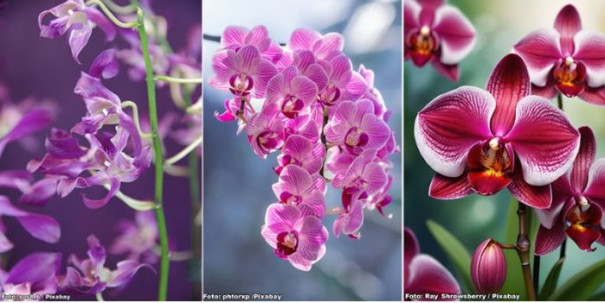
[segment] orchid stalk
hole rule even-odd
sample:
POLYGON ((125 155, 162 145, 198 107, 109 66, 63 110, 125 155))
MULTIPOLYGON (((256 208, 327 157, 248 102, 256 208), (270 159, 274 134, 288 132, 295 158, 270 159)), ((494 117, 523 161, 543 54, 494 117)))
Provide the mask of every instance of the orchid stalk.
POLYGON ((151 125, 151 129, 155 162, 155 199, 156 207, 155 211, 160 239, 161 251, 161 258, 160 273, 158 291, 158 300, 163 301, 167 300, 168 279, 170 263, 169 256, 168 237, 165 217, 163 209, 163 185, 164 163, 162 146, 158 128, 158 120, 156 100, 155 83, 153 76, 154 73, 151 61, 147 36, 144 22, 143 11, 139 8, 137 11, 138 29, 145 66, 149 111, 149 117, 151 125))

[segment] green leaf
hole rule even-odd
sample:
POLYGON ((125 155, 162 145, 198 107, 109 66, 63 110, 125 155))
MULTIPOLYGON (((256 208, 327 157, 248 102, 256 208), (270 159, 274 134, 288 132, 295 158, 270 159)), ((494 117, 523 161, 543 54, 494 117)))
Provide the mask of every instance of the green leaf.
POLYGON ((540 300, 544 300, 547 298, 555 291, 565 258, 562 258, 557 261, 550 271, 545 282, 541 292, 540 291, 539 298, 540 300))
POLYGON ((554 292, 548 299, 548 301, 581 301, 589 299, 599 288, 605 281, 605 260, 602 260, 594 264, 576 274, 554 292))
POLYGON ((449 232, 443 227, 437 223, 431 220, 427 220, 426 224, 429 230, 438 243, 445 252, 450 260, 453 264, 462 280, 461 286, 466 293, 471 293, 475 291, 471 280, 470 271, 471 257, 467 249, 449 232))

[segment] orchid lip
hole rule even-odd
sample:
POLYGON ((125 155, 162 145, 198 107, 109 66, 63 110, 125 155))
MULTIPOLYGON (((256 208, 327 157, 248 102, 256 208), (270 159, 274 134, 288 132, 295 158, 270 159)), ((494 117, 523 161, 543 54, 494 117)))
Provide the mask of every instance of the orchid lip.
POLYGON ((296 252, 298 247, 299 241, 298 236, 298 232, 294 230, 294 231, 280 233, 277 237, 277 247, 274 252, 281 258, 286 258, 290 255, 296 252))

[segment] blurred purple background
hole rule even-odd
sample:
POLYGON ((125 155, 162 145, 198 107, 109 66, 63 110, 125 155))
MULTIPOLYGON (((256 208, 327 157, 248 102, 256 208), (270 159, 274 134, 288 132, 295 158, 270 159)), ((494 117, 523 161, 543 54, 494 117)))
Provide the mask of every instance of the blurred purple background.
MULTIPOLYGON (((0 82, 8 86, 12 101, 17 102, 27 97, 55 100, 59 110, 57 118, 52 127, 70 129, 85 112, 84 102, 72 92, 81 71, 87 71, 93 59, 102 51, 111 47, 127 45, 118 37, 114 42, 105 42, 103 33, 99 29, 94 30, 90 41, 80 55, 81 66, 72 59, 66 37, 62 37, 52 40, 40 38, 37 19, 39 13, 64 1, 2 0, 0 15, 0 82)), ((17 205, 23 209, 52 215, 59 221, 62 231, 61 241, 53 245, 47 244, 31 237, 12 218, 4 219, 8 229, 7 237, 16 245, 8 254, 7 268, 26 255, 38 251, 57 251, 63 253, 63 269, 68 255, 74 253, 80 257, 85 257, 87 248, 86 237, 91 234, 97 235, 105 246, 109 247, 117 235, 116 224, 122 218, 134 219, 134 212, 115 197, 106 206, 96 210, 86 209, 81 198, 82 190, 76 190, 64 200, 54 197, 48 205, 42 209, 17 205)), ((166 176, 164 203, 170 240, 175 250, 181 251, 190 249, 191 221, 190 198, 186 179, 166 176)), ((179 50, 185 46, 188 30, 201 22, 201 0, 172 1, 168 0, 152 0, 152 6, 155 12, 168 20, 168 39, 174 49, 179 50)), ((157 285, 158 275, 146 268, 137 273, 130 284, 120 294, 108 290, 103 294, 107 300, 154 300, 157 296, 157 285)), ((123 65, 119 77, 103 81, 106 86, 120 96, 122 100, 133 100, 139 104, 142 116, 146 116, 146 97, 145 84, 132 82, 126 75, 126 70, 123 65)), ((41 146, 33 152, 27 152, 18 144, 10 144, 0 160, 0 169, 24 169, 29 159, 42 157, 44 153, 43 142, 50 130, 47 129, 36 136, 41 146)), ((194 284, 188 279, 188 262, 171 262, 168 300, 188 300, 192 298, 194 284)), ((153 171, 149 170, 135 183, 123 184, 122 191, 138 199, 153 199, 153 171)), ((159 114, 177 111, 169 97, 168 86, 158 89, 159 114)), ((99 188, 86 189, 86 194, 91 197, 100 197, 105 191, 99 188)), ((15 204, 19 196, 15 190, 1 190, 0 194, 9 196, 15 204)), ((174 154, 181 148, 169 140, 167 144, 168 155, 174 154)), ((115 268, 115 263, 121 259, 111 255, 107 264, 109 268, 115 268)), ((71 299, 94 300, 94 296, 75 296, 71 299)), ((121 5, 127 1, 115 1, 121 5)))

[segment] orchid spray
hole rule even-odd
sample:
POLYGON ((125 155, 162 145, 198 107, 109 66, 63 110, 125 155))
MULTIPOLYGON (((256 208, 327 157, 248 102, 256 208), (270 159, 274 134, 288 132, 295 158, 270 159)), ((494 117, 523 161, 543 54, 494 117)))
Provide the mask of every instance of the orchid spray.
POLYGON ((268 206, 261 234, 277 257, 287 261, 296 269, 307 271, 325 255, 329 233, 323 222, 328 214, 336 216, 331 229, 335 237, 342 235, 355 239, 361 237, 365 210, 375 210, 389 218, 384 209, 392 201, 389 191, 392 181, 390 156, 399 151, 394 134, 388 124, 390 115, 378 88, 374 87, 374 72, 362 65, 354 69, 352 60, 343 52, 344 40, 339 33, 321 34, 313 30, 295 29, 287 43, 280 44, 272 40, 265 26, 257 26, 250 29, 237 26, 228 26, 221 37, 203 35, 207 39, 220 43, 220 48, 212 57, 213 76, 209 80, 210 85, 231 95, 225 102, 225 110, 214 114, 220 122, 238 122, 238 134, 244 132, 254 153, 264 159, 274 152, 279 153, 274 170, 278 180, 273 186, 276 202, 268 206), (325 197, 329 186, 342 192, 339 207, 330 207, 325 197))
MULTIPOLYGON (((504 56, 494 67, 484 89, 470 86, 463 86, 437 96, 417 113, 413 133, 418 152, 435 174, 428 188, 428 197, 443 200, 454 200, 474 194, 489 197, 507 188, 512 197, 507 230, 507 240, 502 242, 490 237, 478 244, 472 257, 452 234, 434 222, 427 222, 428 228, 456 264, 462 288, 453 299, 471 299, 486 295, 488 299, 507 299, 504 295, 513 292, 519 297, 531 300, 574 300, 589 299, 602 284, 602 278, 588 279, 604 270, 604 260, 584 270, 561 285, 557 285, 566 254, 566 241, 569 237, 581 251, 590 252, 597 250, 599 244, 605 244, 605 233, 603 179, 603 160, 596 159, 597 143, 593 130, 589 126, 575 127, 563 110, 563 97, 577 97, 592 104, 603 105, 603 90, 605 83, 601 72, 605 66, 605 35, 583 29, 579 13, 572 4, 562 7, 555 18, 554 27, 532 31, 512 47, 512 53, 504 56), (540 257, 552 252, 560 247, 559 256, 540 292, 540 257), (550 102, 556 95, 557 106, 550 102)), ((436 23, 444 22, 446 14, 438 8, 431 15, 426 7, 442 7, 443 1, 421 0, 416 1, 406 1, 406 14, 419 13, 420 19, 434 16, 436 23)), ((421 293, 444 294, 451 289, 427 289, 426 285, 405 287, 411 298, 421 293)), ((435 272, 435 265, 427 262, 413 272, 406 268, 407 280, 416 281, 422 273, 435 272)), ((406 265, 417 260, 409 251, 417 248, 417 243, 406 236, 406 265)), ((409 41, 419 43, 416 23, 406 23, 406 33, 416 30, 409 41)), ((456 54, 451 48, 442 47, 441 58, 456 54)), ((442 271, 440 280, 447 281, 447 276, 442 271)), ((458 30, 460 37, 466 36, 466 32, 458 30)))
MULTIPOLYGON (((122 7, 109 0, 68 0, 63 3, 40 13, 38 20, 41 37, 52 39, 67 35, 73 59, 80 65, 79 55, 96 27, 101 29, 109 42, 119 37, 127 42, 129 48, 113 47, 100 53, 86 72, 82 72, 75 86, 74 93, 82 99, 86 106, 86 113, 70 130, 52 129, 45 143, 46 153, 41 159, 32 159, 27 166, 28 172, 40 177, 33 185, 20 187, 24 193, 19 202, 37 206, 46 205, 56 195, 63 199, 77 189, 83 190, 83 202, 90 210, 102 207, 115 197, 136 211, 136 224, 124 221, 119 228, 121 234, 110 248, 109 253, 117 255, 127 254, 127 258, 119 263, 114 271, 104 265, 108 253, 95 235, 88 236, 88 259, 81 260, 74 255, 68 259, 69 266, 63 275, 57 268, 53 286, 56 291, 74 291, 95 295, 100 299, 105 288, 122 287, 132 279, 137 271, 159 261, 158 301, 167 299, 170 262, 187 258, 199 271, 201 262, 199 225, 193 223, 200 210, 201 201, 199 193, 199 163, 201 139, 201 103, 191 101, 201 82, 201 33, 198 26, 191 31, 187 47, 177 52, 173 50, 167 39, 167 21, 153 11, 148 1, 134 1, 122 7), (171 251, 164 209, 170 205, 165 203, 164 174, 188 178, 191 192, 192 234, 192 251, 184 253, 171 251), (128 76, 134 81, 146 81, 148 119, 139 118, 139 102, 122 99, 104 84, 105 80, 117 76, 121 65, 128 66, 128 76), (119 190, 122 184, 136 181, 150 166, 154 166, 154 201, 146 201, 130 197, 119 190), (168 88, 175 105, 181 112, 159 116, 156 91, 160 87, 168 88), (166 141, 170 138, 185 148, 171 156, 167 156, 166 141), (108 191, 103 197, 91 197, 85 190, 97 186, 103 187, 108 191), (188 158, 188 167, 179 165, 184 158, 188 158)), ((37 231, 32 221, 36 218, 44 219, 15 209, 10 215, 37 231)), ((51 235, 31 233, 35 236, 51 241, 51 235)), ((192 273, 192 277, 199 277, 199 273, 192 273)), ((46 225, 54 223, 47 220, 46 225)))

